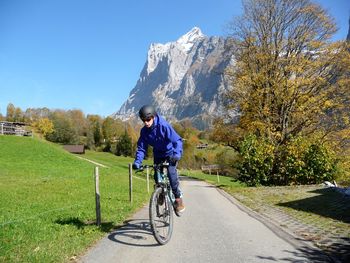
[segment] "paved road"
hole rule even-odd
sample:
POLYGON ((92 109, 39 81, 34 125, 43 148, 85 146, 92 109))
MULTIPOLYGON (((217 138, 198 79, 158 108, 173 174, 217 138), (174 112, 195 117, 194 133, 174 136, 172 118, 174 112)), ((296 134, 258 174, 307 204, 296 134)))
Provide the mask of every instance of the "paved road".
POLYGON ((79 262, 150 262, 154 263, 161 262, 271 262, 323 262, 327 261, 317 250, 297 241, 287 234, 272 226, 261 222, 241 209, 234 199, 229 197, 213 187, 203 182, 182 177, 181 184, 185 194, 186 211, 181 218, 175 218, 174 231, 171 241, 166 246, 158 246, 151 232, 148 220, 148 207, 146 206, 138 212, 120 228, 103 239, 85 255, 81 258, 79 262))

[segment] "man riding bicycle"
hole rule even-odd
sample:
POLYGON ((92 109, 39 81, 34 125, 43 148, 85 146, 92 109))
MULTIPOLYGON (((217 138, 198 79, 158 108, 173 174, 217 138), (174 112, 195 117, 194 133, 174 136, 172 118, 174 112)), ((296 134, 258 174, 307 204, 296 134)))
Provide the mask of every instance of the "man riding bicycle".
POLYGON ((185 208, 182 197, 182 193, 179 187, 179 180, 176 167, 182 155, 183 150, 182 145, 182 139, 165 119, 158 115, 153 107, 149 105, 144 105, 139 111, 139 116, 145 125, 141 130, 139 139, 137 143, 137 149, 133 165, 133 169, 139 169, 146 154, 149 145, 153 146, 154 163, 159 164, 165 161, 169 161, 168 174, 167 172, 176 203, 176 211, 179 213, 183 212, 185 208))

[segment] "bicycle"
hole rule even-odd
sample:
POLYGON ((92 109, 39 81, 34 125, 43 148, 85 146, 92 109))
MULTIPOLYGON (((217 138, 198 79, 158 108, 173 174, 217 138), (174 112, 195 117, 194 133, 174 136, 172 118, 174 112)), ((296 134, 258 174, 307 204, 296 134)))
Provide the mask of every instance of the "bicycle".
POLYGON ((166 174, 167 168, 169 167, 169 163, 165 162, 164 163, 151 165, 145 165, 141 166, 140 170, 143 170, 145 168, 153 168, 155 176, 155 181, 154 190, 152 194, 150 199, 149 210, 149 215, 151 228, 154 236, 156 240, 160 245, 164 245, 170 241, 172 235, 173 229, 173 211, 178 217, 181 215, 176 212, 176 208, 175 197, 172 191, 168 177, 166 174))

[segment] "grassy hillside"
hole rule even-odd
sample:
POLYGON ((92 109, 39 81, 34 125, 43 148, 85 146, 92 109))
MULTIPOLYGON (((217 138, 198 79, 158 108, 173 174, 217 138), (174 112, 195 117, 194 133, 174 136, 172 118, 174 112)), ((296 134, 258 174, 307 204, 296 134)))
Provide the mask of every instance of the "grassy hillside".
POLYGON ((132 206, 129 202, 128 185, 128 164, 132 160, 127 158, 119 158, 110 154, 89 152, 81 157, 89 158, 108 166, 108 168, 100 168, 100 186, 102 217, 103 225, 99 228, 94 225, 95 217, 95 201, 93 172, 95 165, 66 152, 61 147, 35 138, 8 136, 0 136, 0 211, 0 262, 64 262, 79 254, 95 240, 120 223, 148 200, 147 189, 143 180, 134 180, 134 201, 132 206))

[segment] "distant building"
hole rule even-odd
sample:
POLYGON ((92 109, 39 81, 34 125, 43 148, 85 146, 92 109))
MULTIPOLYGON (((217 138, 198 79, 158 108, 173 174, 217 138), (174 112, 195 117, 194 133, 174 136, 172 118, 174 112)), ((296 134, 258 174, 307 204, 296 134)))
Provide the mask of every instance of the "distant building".
POLYGON ((0 121, 0 135, 8 135, 27 136, 32 136, 32 132, 25 129, 25 126, 27 126, 27 124, 22 122, 16 122, 0 121))
POLYGON ((66 150, 71 153, 80 154, 85 154, 85 146, 83 145, 63 145, 63 148, 66 150))
POLYGON ((204 144, 200 144, 195 147, 198 149, 204 149, 208 148, 208 144, 206 143, 204 144))

